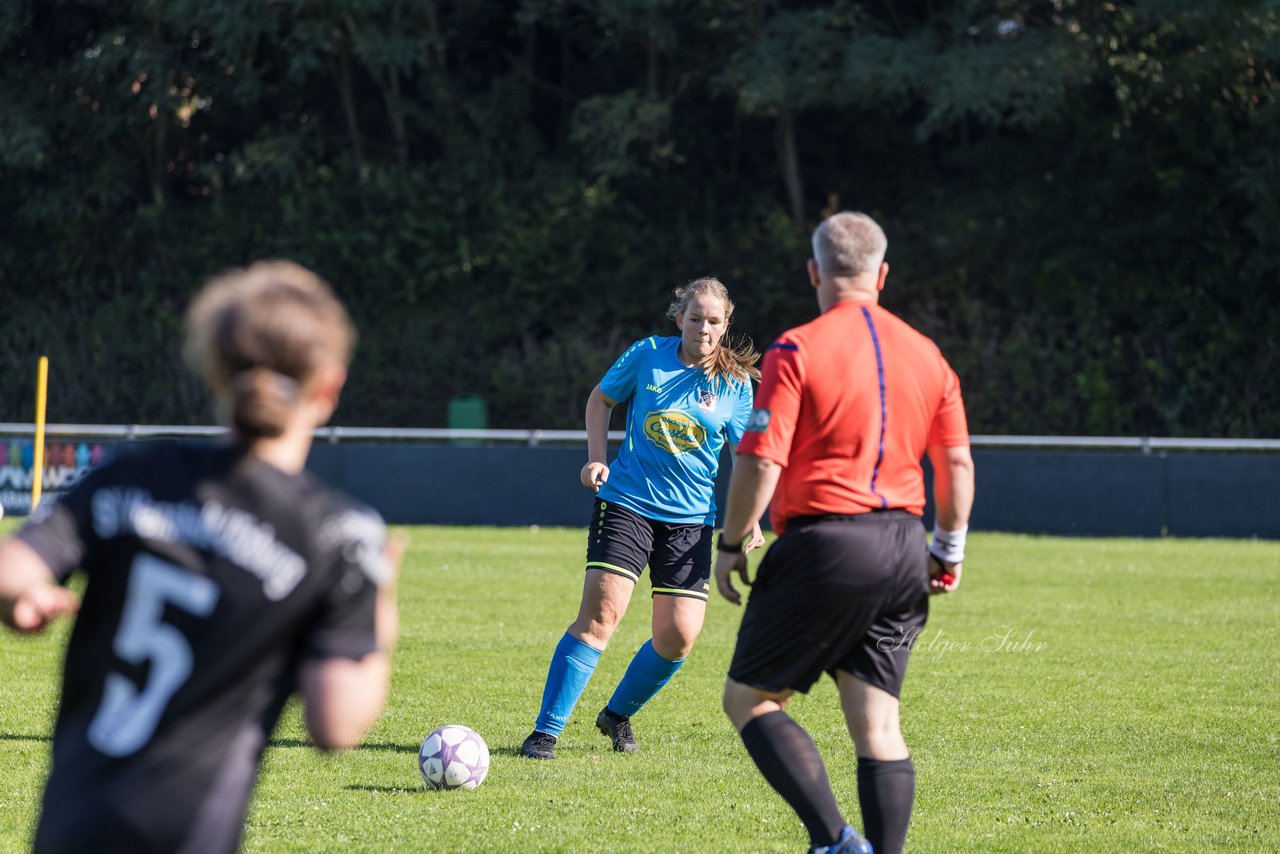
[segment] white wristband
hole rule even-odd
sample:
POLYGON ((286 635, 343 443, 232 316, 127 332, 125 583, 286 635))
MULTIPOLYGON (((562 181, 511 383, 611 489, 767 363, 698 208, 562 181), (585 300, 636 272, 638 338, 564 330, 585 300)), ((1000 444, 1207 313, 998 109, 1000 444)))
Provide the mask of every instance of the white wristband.
POLYGON ((942 529, 935 523, 933 538, 929 548, 930 553, 943 562, 949 564, 961 563, 964 558, 964 552, 968 526, 954 531, 947 531, 942 529))

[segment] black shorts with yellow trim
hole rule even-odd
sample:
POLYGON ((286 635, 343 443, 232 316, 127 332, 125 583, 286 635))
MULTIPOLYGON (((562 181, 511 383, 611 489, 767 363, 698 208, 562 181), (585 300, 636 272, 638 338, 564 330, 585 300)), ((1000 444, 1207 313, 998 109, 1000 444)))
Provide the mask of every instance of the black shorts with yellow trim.
POLYGON ((708 597, 712 548, 712 527, 707 525, 668 523, 649 519, 621 505, 596 499, 589 531, 585 569, 596 569, 623 576, 637 583, 645 566, 649 567, 653 594, 696 598, 705 601, 708 597))

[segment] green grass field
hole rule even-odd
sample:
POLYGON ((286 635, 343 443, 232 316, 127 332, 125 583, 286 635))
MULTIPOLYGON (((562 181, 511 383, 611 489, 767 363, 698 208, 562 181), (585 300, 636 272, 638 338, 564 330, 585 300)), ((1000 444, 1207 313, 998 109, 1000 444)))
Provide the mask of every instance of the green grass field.
MULTIPOLYGON (((1280 542, 1092 540, 973 534, 962 591, 935 603, 930 624, 918 640, 904 693, 903 726, 916 763, 918 792, 908 847, 912 852, 1011 851, 1275 850, 1280 843, 1280 542)), ((273 737, 252 807, 244 848, 249 851, 803 851, 807 838, 793 814, 759 777, 718 705, 739 617, 738 610, 715 597, 703 635, 684 670, 634 721, 643 752, 627 756, 612 753, 592 723, 636 648, 648 637, 647 580, 643 584, 560 744, 558 761, 538 764, 515 755, 534 718, 551 649, 577 611, 583 547, 581 530, 413 528, 401 582, 402 632, 389 707, 360 750, 327 757, 310 749, 294 708, 273 737), (489 779, 475 792, 426 792, 415 767, 418 744, 434 727, 451 722, 467 724, 485 736, 493 756, 489 779)), ((0 636, 0 851, 27 848, 46 766, 64 626, 42 637, 0 636)), ((854 760, 831 683, 823 682, 790 709, 822 749, 843 809, 858 824, 854 760)))

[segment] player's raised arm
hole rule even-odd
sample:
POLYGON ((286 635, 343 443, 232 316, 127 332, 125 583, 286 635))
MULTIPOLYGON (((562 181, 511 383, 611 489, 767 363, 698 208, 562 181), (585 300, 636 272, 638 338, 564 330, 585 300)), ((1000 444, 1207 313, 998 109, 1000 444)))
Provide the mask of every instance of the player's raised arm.
POLYGON ((36 551, 16 537, 0 542, 0 622, 18 631, 33 632, 43 629, 50 621, 63 614, 77 612, 79 605, 78 596, 58 584, 52 571, 36 551))

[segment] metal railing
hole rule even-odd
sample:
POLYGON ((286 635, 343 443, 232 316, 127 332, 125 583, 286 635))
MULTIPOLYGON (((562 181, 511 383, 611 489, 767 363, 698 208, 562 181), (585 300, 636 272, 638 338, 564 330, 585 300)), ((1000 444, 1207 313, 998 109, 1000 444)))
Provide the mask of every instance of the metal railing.
MULTIPOLYGON (((975 435, 970 438, 973 447, 1012 448, 1065 448, 1107 450, 1136 450, 1146 453, 1169 450, 1194 451, 1280 451, 1280 439, 1230 439, 1196 438, 975 435)), ((316 439, 332 442, 351 441, 407 441, 422 442, 473 441, 538 446, 543 444, 586 443, 586 430, 412 428, 381 428, 328 426, 315 430, 316 439)), ((226 434, 226 428, 213 426, 74 424, 46 424, 45 438, 112 439, 137 439, 171 437, 216 437, 226 434)), ((29 423, 0 423, 0 436, 33 437, 36 429, 29 423)), ((609 440, 619 441, 626 435, 621 431, 610 431, 609 440)))

